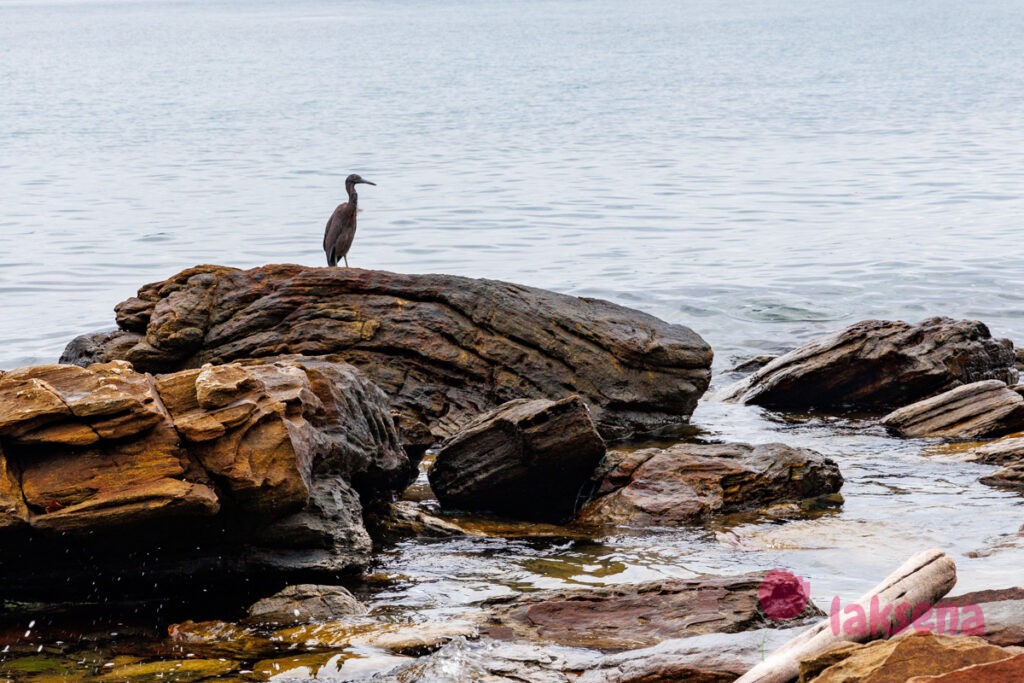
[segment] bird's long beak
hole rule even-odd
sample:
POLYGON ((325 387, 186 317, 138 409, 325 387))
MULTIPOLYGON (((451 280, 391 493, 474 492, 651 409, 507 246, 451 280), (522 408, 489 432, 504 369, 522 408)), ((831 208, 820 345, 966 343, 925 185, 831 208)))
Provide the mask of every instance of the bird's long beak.
POLYGON ((363 179, 365 180, 358 181, 363 184, 367 184, 371 185, 376 186, 376 183, 370 181, 363 179))

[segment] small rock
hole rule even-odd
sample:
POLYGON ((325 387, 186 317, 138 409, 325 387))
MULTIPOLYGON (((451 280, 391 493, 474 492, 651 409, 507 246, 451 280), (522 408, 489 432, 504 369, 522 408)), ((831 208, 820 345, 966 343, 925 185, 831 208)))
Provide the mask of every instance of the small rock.
MULTIPOLYGON (((955 607, 966 614, 965 608, 977 606, 984 618, 984 633, 979 636, 991 644, 1002 646, 1024 646, 1024 588, 1017 588, 979 591, 945 598, 936 604, 936 609, 955 607)), ((961 634, 960 628, 963 624, 958 620, 955 629, 952 625, 950 617, 946 617, 944 621, 950 628, 946 631, 950 635, 961 634)))
POLYGON ((1024 461, 1024 436, 1017 434, 1013 434, 995 440, 978 448, 972 448, 967 455, 970 460, 987 464, 1000 465, 1008 465, 1024 461))
POLYGON ((274 595, 260 600, 249 608, 247 622, 270 625, 295 625, 333 620, 346 616, 366 614, 367 608, 346 589, 340 586, 301 584, 287 587, 274 595))
POLYGON ((1024 488, 1024 463, 1015 463, 1002 468, 991 474, 978 478, 981 483, 991 486, 1013 489, 1020 489, 1024 488))
POLYGON ((1024 428, 1024 397, 999 380, 988 380, 964 385, 938 395, 901 408, 882 418, 882 424, 893 433, 906 437, 924 437, 977 438, 1003 435, 1024 428))
POLYGON ((779 357, 775 355, 759 355, 752 358, 745 360, 726 370, 724 372, 728 374, 733 374, 750 373, 759 370, 779 357))
POLYGON ((683 444, 663 449, 653 448, 626 453, 614 452, 607 458, 603 476, 597 483, 597 497, 585 505, 578 518, 581 523, 642 526, 686 523, 712 513, 728 513, 781 502, 796 501, 838 492, 844 481, 835 461, 808 449, 792 448, 783 444, 683 444))
POLYGON ((605 454, 605 446, 592 421, 587 407, 577 395, 555 402, 544 399, 512 401, 470 423, 464 430, 443 444, 429 473, 431 487, 444 508, 496 512, 519 518, 554 521, 564 521, 571 517, 579 500, 580 491, 605 454))
POLYGON ((957 321, 947 318, 930 318, 914 325, 899 321, 870 320, 857 323, 837 333, 810 343, 780 357, 724 392, 724 399, 778 408, 858 408, 874 410, 892 409, 938 394, 964 384, 995 378, 1011 385, 1017 381, 1013 342, 993 339, 987 327, 978 321, 957 321))

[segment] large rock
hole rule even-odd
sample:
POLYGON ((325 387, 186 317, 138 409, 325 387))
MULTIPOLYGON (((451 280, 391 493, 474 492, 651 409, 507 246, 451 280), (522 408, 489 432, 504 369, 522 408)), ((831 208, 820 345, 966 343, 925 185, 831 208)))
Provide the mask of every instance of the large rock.
POLYGON ((915 324, 898 321, 871 320, 857 323, 837 333, 810 343, 780 357, 724 392, 724 399, 779 408, 840 408, 853 407, 875 410, 894 409, 963 385, 993 378, 1012 385, 1018 378, 1012 341, 993 339, 987 327, 978 321, 957 321, 947 318, 931 318, 915 324))
POLYGON ((502 282, 441 275, 407 275, 351 269, 272 265, 246 271, 214 265, 189 269, 164 282, 148 285, 115 308, 121 333, 90 335, 72 342, 61 360, 78 363, 126 358, 142 371, 166 371, 285 354, 336 355, 365 371, 390 397, 403 420, 402 430, 418 439, 447 437, 480 413, 517 398, 558 398, 579 393, 590 406, 603 436, 615 438, 685 422, 709 384, 712 349, 694 331, 606 301, 579 298, 502 282), (415 433, 416 426, 428 425, 433 436, 415 433))
POLYGON ((844 645, 826 651, 817 657, 802 663, 799 683, 900 683, 904 683, 913 676, 944 674, 964 667, 1004 660, 1014 655, 1015 651, 989 644, 980 638, 961 636, 954 637, 929 633, 921 633, 887 640, 878 640, 865 644, 844 645))
POLYGON ((456 509, 497 512, 520 518, 556 521, 564 521, 571 517, 580 498, 581 490, 605 454, 605 444, 595 428, 587 407, 577 395, 556 402, 544 399, 512 401, 470 423, 467 427, 442 445, 429 472, 431 488, 443 506, 456 509))
POLYGON ((52 365, 23 368, 0 375, 0 581, 9 595, 39 589, 75 593, 85 584, 149 584, 204 572, 224 578, 242 573, 334 573, 366 563, 372 546, 362 521, 362 501, 389 499, 408 483, 415 470, 401 447, 386 396, 354 367, 307 358, 293 358, 274 363, 226 364, 156 376, 136 372, 123 360, 87 367, 52 365))
POLYGON ((1003 435, 1024 428, 1024 396, 1001 381, 987 380, 961 386, 933 397, 917 402, 894 411, 883 418, 882 424, 893 433, 908 437, 926 437, 979 438, 1003 435))
MULTIPOLYGON (((769 623, 763 614, 759 593, 766 577, 762 573, 736 576, 677 579, 604 587, 587 590, 566 590, 528 594, 495 607, 481 626, 481 633, 496 638, 517 638, 569 646, 613 650, 621 650, 648 647, 667 639, 701 634, 743 631, 769 623)), ((806 602, 801 616, 823 615, 812 603, 806 602)))
POLYGON ((640 526, 659 526, 683 523, 714 513, 733 512, 781 502, 792 502, 838 492, 844 481, 835 461, 808 449, 794 448, 781 444, 750 445, 737 443, 713 444, 680 443, 665 449, 651 448, 628 452, 612 452, 603 465, 595 496, 581 511, 579 518, 582 523, 640 526))

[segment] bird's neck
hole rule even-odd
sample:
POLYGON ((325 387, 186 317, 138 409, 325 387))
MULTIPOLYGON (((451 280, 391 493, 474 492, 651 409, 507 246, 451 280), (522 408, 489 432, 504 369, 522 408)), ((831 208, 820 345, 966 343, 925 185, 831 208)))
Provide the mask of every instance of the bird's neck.
POLYGON ((347 184, 346 187, 349 202, 353 204, 357 203, 358 199, 358 195, 355 189, 354 184, 347 184))

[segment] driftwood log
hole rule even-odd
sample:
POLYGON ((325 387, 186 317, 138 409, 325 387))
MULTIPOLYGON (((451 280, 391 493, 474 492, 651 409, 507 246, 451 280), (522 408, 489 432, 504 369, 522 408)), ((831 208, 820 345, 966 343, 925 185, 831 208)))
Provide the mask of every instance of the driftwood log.
POLYGON ((918 608, 925 605, 929 608, 946 594, 956 583, 956 563, 941 551, 933 549, 917 553, 857 602, 865 615, 872 612, 885 614, 882 628, 869 623, 868 627, 849 633, 843 628, 836 633, 832 622, 827 619, 802 633, 776 650, 766 659, 738 679, 735 683, 787 683, 798 677, 801 662, 841 642, 866 642, 893 634, 910 625, 910 617, 901 606, 908 605, 913 609, 913 619, 921 615, 918 608), (872 600, 877 600, 875 610, 871 609, 872 600))

